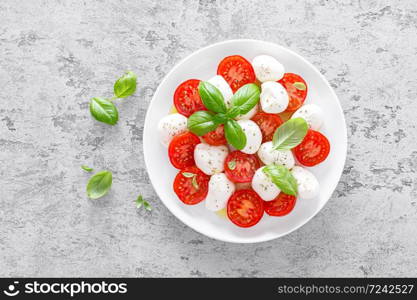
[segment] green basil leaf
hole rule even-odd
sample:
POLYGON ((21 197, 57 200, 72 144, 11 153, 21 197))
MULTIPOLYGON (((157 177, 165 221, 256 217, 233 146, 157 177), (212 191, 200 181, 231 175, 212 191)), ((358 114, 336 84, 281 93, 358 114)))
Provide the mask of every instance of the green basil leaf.
POLYGON ((222 124, 227 123, 225 122, 229 119, 228 118, 227 114, 221 113, 217 113, 219 114, 214 115, 213 120, 216 124, 222 124))
POLYGON ((199 94, 205 107, 209 110, 218 113, 226 113, 227 109, 223 96, 219 90, 213 85, 209 82, 201 81, 199 84, 198 88, 199 94))
POLYGON ((264 167, 262 171, 266 174, 279 189, 286 194, 296 196, 298 191, 298 187, 297 182, 289 170, 285 167, 281 165, 269 165, 264 167))
POLYGON ((294 82, 293 84, 296 89, 304 91, 305 89, 306 91, 306 85, 302 82, 294 82))
POLYGON ((306 121, 302 118, 295 118, 287 121, 277 128, 273 136, 273 149, 278 150, 289 150, 295 147, 301 143, 307 133, 308 129, 308 125, 306 121))
POLYGON ((152 211, 152 208, 150 204, 146 201, 144 201, 143 205, 146 210, 148 211, 152 211))
POLYGON ((131 95, 136 91, 137 75, 131 71, 128 71, 114 83, 114 93, 116 97, 120 98, 124 98, 131 95))
POLYGON ((92 172, 93 170, 93 168, 91 168, 85 165, 82 165, 81 168, 86 171, 88 172, 92 172))
POLYGON ((118 111, 114 104, 110 101, 99 97, 95 97, 91 99, 90 104, 90 112, 91 114, 96 120, 107 124, 114 125, 117 123, 118 119, 118 111))
POLYGON ((260 88, 255 84, 251 83, 245 85, 238 89, 236 93, 233 96, 231 100, 232 104, 231 110, 229 112, 232 118, 236 117, 239 115, 243 115, 247 113, 259 102, 260 96, 260 88))
POLYGON ((144 204, 144 200, 142 196, 143 195, 139 195, 135 202, 137 208, 139 208, 144 204))
POLYGON ((101 171, 92 176, 89 181, 87 185, 87 194, 89 198, 93 199, 97 199, 103 196, 108 192, 111 187, 112 183, 112 173, 108 171, 101 171))
POLYGON ((214 117, 213 113, 206 111, 197 111, 188 118, 187 125, 188 129, 193 133, 199 136, 201 136, 207 133, 216 129, 218 125, 219 124, 214 121, 214 117))
POLYGON ((226 123, 224 128, 226 140, 235 148, 239 150, 243 149, 246 145, 247 139, 246 141, 246 136, 238 122, 232 119, 229 119, 226 123))

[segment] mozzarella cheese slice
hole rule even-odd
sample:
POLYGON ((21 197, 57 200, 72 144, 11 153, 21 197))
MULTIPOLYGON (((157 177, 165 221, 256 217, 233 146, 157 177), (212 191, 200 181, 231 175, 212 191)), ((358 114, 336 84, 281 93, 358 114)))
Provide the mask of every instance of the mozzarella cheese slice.
POLYGON ((305 119, 311 129, 315 130, 319 130, 321 127, 323 123, 324 115, 322 109, 318 106, 314 104, 306 104, 301 107, 293 114, 292 118, 297 118, 299 117, 305 119))
POLYGON ((294 166, 295 162, 294 156, 290 150, 274 150, 273 147, 273 142, 271 141, 262 144, 258 151, 258 155, 262 162, 266 165, 274 164, 281 165, 282 165, 290 169, 294 166))
POLYGON ((262 170, 266 167, 261 167, 256 171, 252 180, 252 187, 255 191, 263 200, 268 201, 274 200, 279 194, 280 190, 262 170))
POLYGON ((284 111, 287 107, 289 102, 289 98, 288 94, 286 90, 279 82, 269 81, 262 84, 261 87, 260 101, 261 105, 263 111, 270 113, 279 113, 284 111))
POLYGON ((266 55, 260 55, 253 58, 252 65, 257 79, 262 82, 271 81, 277 81, 281 79, 284 75, 285 71, 284 66, 277 60, 274 57, 266 55))
POLYGON ((230 107, 231 105, 231 99, 233 95, 233 92, 231 88, 227 82, 222 76, 218 75, 215 76, 208 80, 208 82, 215 86, 221 93, 222 94, 227 107, 230 107))
POLYGON ((291 171, 292 174, 296 180, 298 185, 298 196, 303 199, 311 199, 316 197, 319 193, 319 183, 316 178, 311 172, 304 168, 299 166, 295 166, 291 171))
POLYGON ((225 145, 217 146, 213 146, 203 143, 199 143, 196 147, 194 151, 194 157, 196 165, 203 172, 208 175, 212 175, 216 173, 224 172, 224 162, 228 153, 228 149, 225 145))
POLYGON ((257 152, 262 142, 262 134, 260 129, 256 123, 254 121, 250 120, 239 120, 238 123, 241 127, 245 134, 246 138, 246 143, 245 147, 241 150, 239 151, 249 154, 253 154, 257 152))
POLYGON ((158 124, 158 130, 161 142, 164 146, 168 147, 169 143, 170 143, 174 136, 187 131, 187 118, 179 113, 174 113, 166 116, 161 119, 158 124))
POLYGON ((257 105, 256 105, 247 113, 243 115, 240 115, 235 118, 237 120, 248 120, 252 118, 252 117, 256 115, 259 109, 258 103, 257 105))
POLYGON ((229 180, 224 173, 219 173, 211 176, 209 183, 208 189, 208 193, 205 200, 205 207, 212 211, 218 211, 226 207, 228 201, 231 196, 235 191, 235 187, 234 183, 229 180))

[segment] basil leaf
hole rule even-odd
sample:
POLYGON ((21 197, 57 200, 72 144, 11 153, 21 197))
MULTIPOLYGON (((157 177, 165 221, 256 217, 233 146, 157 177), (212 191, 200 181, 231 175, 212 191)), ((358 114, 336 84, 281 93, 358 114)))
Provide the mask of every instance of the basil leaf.
POLYGON ((146 201, 144 201, 143 205, 146 210, 148 211, 152 211, 152 208, 150 204, 146 201))
POLYGON ((112 183, 112 173, 108 171, 101 171, 92 176, 89 181, 87 185, 87 194, 89 198, 93 199, 97 199, 103 196, 108 192, 111 187, 112 183))
POLYGON ((213 113, 206 111, 197 111, 188 118, 187 126, 190 131, 195 134, 199 136, 201 136, 207 133, 216 129, 218 125, 214 120, 214 116, 213 113))
POLYGON ((305 89, 306 91, 306 85, 302 82, 294 82, 293 84, 296 89, 304 91, 305 89))
POLYGON ((307 133, 308 129, 308 125, 306 121, 302 118, 295 118, 287 121, 277 128, 273 136, 273 149, 278 150, 289 150, 295 147, 301 143, 307 133))
POLYGON ((118 119, 118 111, 114 104, 110 101, 103 98, 97 97, 95 97, 91 99, 90 104, 90 112, 91 114, 96 120, 107 124, 114 125, 117 123, 118 119))
POLYGON ((116 97, 120 98, 124 98, 131 95, 136 91, 136 87, 137 75, 131 71, 128 71, 114 83, 114 93, 116 97))
POLYGON ((82 165, 81 168, 86 171, 88 172, 92 172, 93 170, 93 168, 91 168, 85 165, 82 165))
POLYGON ((205 107, 209 110, 218 113, 226 113, 227 109, 223 96, 219 90, 212 84, 208 82, 202 81, 199 84, 198 88, 199 94, 205 107))
POLYGON ((231 100, 232 102, 232 106, 230 112, 232 118, 236 117, 239 115, 243 115, 247 113, 259 102, 260 96, 260 88, 255 84, 251 83, 245 85, 238 89, 236 93, 233 96, 231 100))
POLYGON ((135 202, 137 208, 140 208, 144 203, 144 201, 142 195, 139 195, 135 202))
POLYGON ((222 124, 227 123, 225 122, 229 119, 228 118, 227 114, 221 113, 217 113, 219 114, 214 115, 213 120, 216 124, 222 124))
POLYGON ((298 191, 298 187, 297 182, 289 170, 285 167, 281 165, 269 165, 261 169, 272 181, 280 190, 286 194, 296 196, 298 191))
POLYGON ((226 123, 224 128, 226 140, 235 148, 239 150, 243 149, 246 145, 246 136, 241 127, 235 120, 231 119, 229 119, 226 123))

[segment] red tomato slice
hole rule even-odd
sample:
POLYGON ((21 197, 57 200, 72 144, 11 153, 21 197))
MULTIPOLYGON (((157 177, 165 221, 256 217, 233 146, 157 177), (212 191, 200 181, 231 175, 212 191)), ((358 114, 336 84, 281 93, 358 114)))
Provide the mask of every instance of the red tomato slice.
POLYGON ((302 77, 296 74, 292 73, 285 73, 283 78, 281 80, 277 81, 282 84, 285 88, 289 96, 289 102, 288 106, 286 110, 288 112, 294 111, 301 107, 304 102, 307 95, 308 88, 306 83, 302 77), (306 90, 301 90, 297 89, 294 85, 295 82, 300 82, 304 84, 306 88, 304 89, 306 90))
POLYGON ((224 132, 224 125, 221 125, 217 127, 216 130, 210 132, 202 136, 203 139, 207 144, 215 146, 223 145, 227 144, 227 143, 224 132))
POLYGON ((189 132, 186 132, 181 134, 174 137, 170 143, 168 148, 168 152, 169 158, 173 166, 178 169, 182 169, 186 167, 192 166, 195 164, 194 157, 194 150, 196 146, 200 143, 200 139, 194 134, 189 132))
POLYGON ((230 220, 236 225, 240 227, 249 227, 253 226, 259 222, 263 215, 264 210, 263 205, 263 200, 252 190, 248 189, 246 190, 241 190, 237 191, 232 195, 227 204, 227 214, 230 220))
POLYGON ((236 183, 242 183, 251 181, 256 171, 260 166, 260 162, 256 155, 248 154, 238 151, 234 151, 229 153, 225 161, 224 167, 226 176, 232 181, 236 183))
POLYGON ((198 203, 202 201, 206 198, 208 191, 208 184, 210 177, 204 173, 195 166, 183 168, 176 176, 173 185, 174 191, 182 202, 189 205, 193 205, 198 203), (195 178, 193 177, 189 177, 190 174, 194 174, 195 178), (187 177, 182 173, 189 173, 187 177), (194 184, 192 183, 194 179, 194 184))
POLYGON ((184 116, 188 117, 195 112, 201 110, 206 110, 206 109, 202 101, 198 92, 198 86, 201 80, 194 79, 190 79, 180 84, 175 91, 174 96, 174 104, 177 111, 184 116))
POLYGON ((241 56, 237 55, 233 55, 224 58, 218 65, 217 74, 223 76, 224 78, 229 84, 233 92, 235 92, 241 87, 246 84, 255 82, 256 78, 253 67, 252 67, 251 63, 241 56))
POLYGON ((271 216, 282 216, 286 215, 292 211, 295 205, 296 201, 296 197, 291 195, 288 195, 282 192, 273 200, 271 201, 264 201, 264 208, 266 213, 271 216))
POLYGON ((322 134, 320 132, 309 129, 306 135, 301 143, 296 147, 293 150, 295 156, 300 163, 305 166, 314 166, 324 161, 327 157, 330 151, 330 144, 327 138, 322 134))
POLYGON ((263 137, 262 142, 263 143, 270 141, 272 141, 273 135, 276 130, 283 122, 279 116, 275 114, 271 114, 262 112, 258 112, 252 119, 260 128, 263 137))

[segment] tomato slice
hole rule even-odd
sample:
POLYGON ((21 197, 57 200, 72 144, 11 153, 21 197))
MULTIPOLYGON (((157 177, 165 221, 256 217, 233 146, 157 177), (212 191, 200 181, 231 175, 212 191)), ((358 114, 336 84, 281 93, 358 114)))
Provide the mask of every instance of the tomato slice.
POLYGON ((188 117, 195 112, 201 110, 206 110, 206 109, 202 101, 198 91, 198 86, 201 80, 194 79, 190 79, 180 84, 175 91, 174 96, 174 105, 177 111, 184 116, 188 117))
POLYGON ((285 88, 289 96, 289 103, 287 108, 286 111, 294 111, 301 107, 304 102, 307 95, 307 91, 308 91, 307 85, 304 79, 300 76, 296 74, 292 73, 285 73, 283 78, 281 80, 277 81, 282 84, 285 88), (305 88, 305 90, 298 89, 293 83, 300 82, 304 84, 305 88))
POLYGON ((203 139, 207 144, 215 146, 223 145, 227 144, 227 143, 224 132, 224 125, 221 125, 217 127, 216 130, 210 132, 202 136, 203 139))
POLYGON ((206 198, 208 191, 208 184, 211 176, 206 175, 199 169, 195 166, 183 168, 176 176, 173 185, 174 191, 182 202, 189 205, 193 205, 198 203, 202 201, 206 198), (186 177, 184 173, 187 175, 186 177))
POLYGON ((283 122, 279 116, 275 114, 266 113, 262 112, 258 112, 252 119, 260 128, 263 137, 262 142, 263 143, 267 142, 272 140, 273 138, 274 133, 276 130, 283 122))
POLYGON ((241 56, 237 55, 233 55, 224 58, 218 65, 217 74, 222 76, 227 81, 231 88, 234 93, 241 87, 246 84, 255 82, 256 78, 254 70, 250 62, 241 56))
POLYGON ((246 154, 242 152, 238 151, 234 151, 229 153, 225 161, 224 167, 226 176, 232 181, 236 183, 242 183, 251 181, 256 171, 260 166, 259 160, 255 154, 246 154))
POLYGON ((264 201, 264 208, 266 213, 271 216, 282 216, 286 215, 292 211, 295 206, 296 201, 296 197, 291 195, 288 195, 282 192, 273 200, 271 201, 264 201))
POLYGON ((173 166, 178 169, 181 169, 186 167, 195 165, 194 156, 194 150, 196 146, 200 143, 200 139, 194 133, 186 132, 181 134, 174 137, 170 143, 168 148, 168 152, 169 158, 173 166))
POLYGON ((314 166, 322 162, 326 159, 329 154, 330 150, 330 144, 327 138, 322 134, 320 132, 309 129, 306 135, 301 143, 296 147, 293 150, 295 156, 300 163, 305 166, 314 166))
POLYGON ((264 212, 263 201, 253 190, 249 189, 245 190, 241 190, 237 191, 232 195, 227 204, 227 214, 230 220, 236 225, 240 227, 249 227, 253 226, 259 222, 262 217, 264 212))

